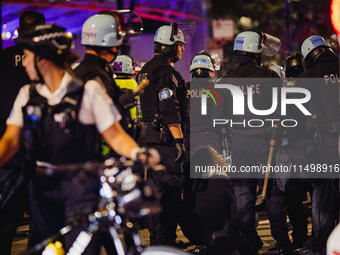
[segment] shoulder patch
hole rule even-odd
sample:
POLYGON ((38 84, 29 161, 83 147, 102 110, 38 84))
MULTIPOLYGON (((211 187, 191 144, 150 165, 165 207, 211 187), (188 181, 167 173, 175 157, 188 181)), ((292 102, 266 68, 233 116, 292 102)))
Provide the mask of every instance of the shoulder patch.
POLYGON ((169 98, 173 95, 173 91, 168 88, 165 88, 161 90, 158 94, 159 100, 161 101, 169 98))

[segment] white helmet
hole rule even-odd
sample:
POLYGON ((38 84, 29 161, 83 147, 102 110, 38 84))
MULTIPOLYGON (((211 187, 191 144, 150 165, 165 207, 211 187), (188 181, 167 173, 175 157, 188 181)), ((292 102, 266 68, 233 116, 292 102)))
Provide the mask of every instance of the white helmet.
POLYGON ((277 53, 281 46, 281 41, 277 37, 261 32, 260 34, 256 32, 252 31, 247 31, 239 33, 235 39, 233 50, 236 53, 261 53, 267 56, 273 56, 277 53))
POLYGON ((202 51, 195 55, 191 62, 190 68, 190 72, 191 72, 196 69, 200 68, 207 69, 213 72, 216 70, 216 71, 220 69, 220 59, 219 59, 217 54, 212 55, 206 52, 202 51))
POLYGON ((304 58, 306 59, 310 52, 314 50, 316 48, 323 45, 329 47, 329 45, 325 40, 324 38, 318 35, 314 35, 307 38, 303 43, 301 47, 301 52, 304 58))
POLYGON ((87 19, 83 25, 82 30, 82 35, 81 44, 90 46, 111 47, 117 46, 121 45, 125 34, 123 30, 122 20, 120 18, 119 14, 111 12, 114 15, 106 14, 97 14, 87 19))
POLYGON ((187 43, 184 40, 184 36, 181 30, 179 29, 176 30, 178 31, 174 31, 173 26, 169 25, 167 25, 160 27, 156 32, 154 38, 154 43, 158 43, 166 45, 172 45, 176 43, 185 44, 187 43))
POLYGON ((120 74, 124 74, 133 75, 135 72, 135 68, 136 64, 134 59, 131 56, 127 55, 121 55, 117 57, 113 63, 113 66, 115 70, 115 73, 120 74))
POLYGON ((261 37, 258 33, 251 31, 245 31, 247 32, 242 32, 235 37, 233 51, 238 51, 254 53, 260 53, 261 48, 260 46, 262 38, 261 37))
POLYGON ((196 28, 195 22, 177 22, 170 25, 166 25, 159 28, 156 32, 154 38, 154 52, 159 54, 165 57, 175 57, 174 63, 178 60, 176 59, 177 49, 177 44, 185 44, 189 42, 193 36, 196 28))

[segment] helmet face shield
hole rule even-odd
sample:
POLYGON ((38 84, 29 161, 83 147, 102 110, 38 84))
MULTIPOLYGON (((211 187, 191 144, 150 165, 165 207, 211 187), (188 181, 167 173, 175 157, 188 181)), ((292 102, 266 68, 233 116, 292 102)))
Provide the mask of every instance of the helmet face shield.
POLYGON ((154 43, 159 43, 165 45, 172 45, 176 43, 179 44, 185 44, 189 42, 193 36, 196 28, 195 22, 181 22, 177 23, 173 23, 170 25, 166 25, 159 28, 156 32, 154 39, 154 43))
POLYGON ((219 54, 214 53, 216 54, 210 54, 212 59, 213 59, 214 65, 214 67, 216 71, 220 70, 220 66, 221 64, 220 59, 218 55, 219 54))
POLYGON ((136 13, 132 11, 128 10, 117 10, 116 12, 121 15, 123 25, 124 27, 124 31, 129 40, 133 41, 138 40, 143 31, 143 23, 141 17, 136 13))
POLYGON ((192 22, 182 22, 172 23, 172 32, 170 40, 171 40, 172 37, 177 39, 177 42, 181 40, 181 38, 183 42, 181 43, 185 44, 189 42, 192 38, 195 32, 196 28, 196 24, 193 20, 192 22))
POLYGON ((264 33, 262 33, 261 49, 261 53, 269 57, 271 57, 275 55, 279 50, 281 46, 281 43, 280 39, 274 36, 264 33))

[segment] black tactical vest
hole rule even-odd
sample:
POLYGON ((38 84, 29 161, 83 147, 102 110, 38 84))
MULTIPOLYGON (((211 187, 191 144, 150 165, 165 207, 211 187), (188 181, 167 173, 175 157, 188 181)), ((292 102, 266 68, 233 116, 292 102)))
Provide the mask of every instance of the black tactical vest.
POLYGON ((120 112, 122 111, 122 107, 119 103, 119 98, 122 94, 122 90, 117 86, 113 78, 113 70, 111 65, 105 60, 100 57, 90 54, 86 54, 83 60, 74 70, 75 75, 79 78, 85 83, 90 80, 96 80, 101 83, 105 88, 109 96, 110 96, 120 112), (97 80, 100 79, 100 81, 97 80))
POLYGON ((54 164, 71 163, 83 162, 96 159, 99 151, 99 133, 94 125, 85 125, 80 123, 78 119, 79 110, 83 95, 84 88, 77 79, 73 79, 68 85, 67 92, 59 104, 51 106, 47 103, 47 99, 38 94, 34 86, 30 90, 30 98, 27 104, 22 108, 24 117, 24 143, 30 155, 31 160, 37 160, 47 162, 54 164))

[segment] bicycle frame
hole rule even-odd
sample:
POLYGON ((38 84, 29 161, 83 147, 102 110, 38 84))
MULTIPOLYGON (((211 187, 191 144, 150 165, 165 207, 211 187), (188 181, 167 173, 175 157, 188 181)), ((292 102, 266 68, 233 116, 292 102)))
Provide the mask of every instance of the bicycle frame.
MULTIPOLYGON (((120 165, 123 170, 119 169, 115 160, 110 159, 103 163, 88 162, 80 164, 52 165, 44 162, 37 162, 37 171, 41 174, 46 174, 50 175, 67 173, 71 170, 75 171, 75 175, 83 171, 96 174, 101 184, 99 193, 101 200, 100 204, 102 204, 97 211, 87 215, 87 220, 88 226, 86 231, 81 231, 66 255, 81 255, 89 244, 94 234, 101 229, 106 229, 111 237, 116 249, 117 255, 126 255, 141 254, 143 250, 141 242, 134 224, 130 222, 130 218, 139 218, 160 211, 157 207, 153 208, 143 208, 146 198, 153 202, 157 201, 155 192, 153 188, 141 180, 140 176, 134 173, 132 168, 134 165, 130 160, 120 165), (119 234, 125 235, 122 241, 119 234), (126 225, 123 221, 127 221, 126 225), (133 243, 126 243, 131 241, 133 243)), ((38 244, 21 255, 28 255, 35 254, 40 251, 48 244, 54 242, 74 229, 79 223, 85 221, 83 219, 75 221, 59 230, 56 234, 38 244)))

